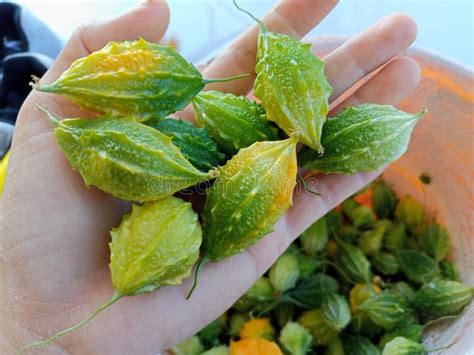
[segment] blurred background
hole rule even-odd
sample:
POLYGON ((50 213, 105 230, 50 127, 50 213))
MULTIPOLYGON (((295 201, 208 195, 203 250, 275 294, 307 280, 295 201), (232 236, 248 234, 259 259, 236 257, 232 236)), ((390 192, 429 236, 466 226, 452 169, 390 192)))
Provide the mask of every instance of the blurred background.
MULTIPOLYGON (((467 65, 473 66, 474 62, 474 0, 342 0, 320 25, 309 34, 312 35, 354 35, 373 23, 382 16, 395 12, 404 12, 414 17, 418 24, 419 32, 416 44, 448 56, 467 65)), ((187 59, 197 64, 212 56, 244 29, 253 24, 249 18, 235 9, 231 0, 168 0, 171 11, 171 21, 167 37, 178 40, 181 52, 187 59)), ((82 23, 119 14, 137 3, 137 0, 70 1, 17 0, 58 34, 63 41, 67 39, 73 30, 82 23)), ((241 0, 238 2, 258 16, 263 16, 278 0, 241 0)))

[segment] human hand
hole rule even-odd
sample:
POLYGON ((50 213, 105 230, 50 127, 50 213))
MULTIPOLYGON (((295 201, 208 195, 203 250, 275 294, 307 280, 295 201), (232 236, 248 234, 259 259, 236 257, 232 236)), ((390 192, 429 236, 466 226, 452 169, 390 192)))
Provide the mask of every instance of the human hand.
MULTIPOLYGON (((113 294, 108 267, 108 248, 109 232, 129 209, 129 205, 94 188, 87 189, 80 175, 73 171, 54 139, 51 125, 35 107, 36 102, 62 117, 85 116, 79 109, 61 97, 33 92, 24 103, 18 118, 9 170, 9 176, 0 205, 0 282, 0 312, 2 319, 0 326, 0 352, 8 354, 18 350, 24 343, 43 339, 82 319, 113 294)), ((367 174, 318 176, 320 197, 305 193, 295 194, 293 206, 277 225, 274 232, 243 253, 203 268, 199 286, 190 300, 184 299, 192 281, 188 280, 181 286, 167 287, 153 293, 123 299, 86 326, 58 340, 46 352, 143 354, 158 352, 193 334, 226 310, 276 259, 294 238, 315 220, 373 179, 378 173, 367 174)), ((382 20, 373 27, 340 47, 326 57, 326 75, 334 90, 331 100, 336 99, 358 81, 390 61, 387 65, 353 94, 333 108, 332 114, 344 106, 366 102, 394 104, 417 86, 419 79, 419 68, 413 60, 406 58, 394 58, 413 41, 417 30, 413 21, 404 15, 393 15, 382 20)), ((103 47, 108 41, 134 39, 140 36, 151 42, 159 41, 166 30, 169 18, 168 6, 162 1, 151 1, 111 21, 82 27, 76 31, 51 69, 44 77, 44 82, 52 82, 75 60, 103 47)), ((301 37, 314 27, 335 5, 335 0, 293 0, 280 2, 264 19, 270 30, 301 37)), ((204 69, 205 77, 223 77, 254 71, 257 28, 244 34, 225 52, 204 69)), ((255 77, 229 83, 213 84, 212 88, 247 95, 255 77)), ((181 116, 191 118, 186 110, 181 116)))

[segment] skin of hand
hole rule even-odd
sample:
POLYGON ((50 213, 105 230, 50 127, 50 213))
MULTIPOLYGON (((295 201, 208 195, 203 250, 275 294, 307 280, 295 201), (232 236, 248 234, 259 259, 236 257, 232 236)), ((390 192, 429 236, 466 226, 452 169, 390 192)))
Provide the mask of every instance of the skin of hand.
MULTIPOLYGON (((15 353, 23 344, 44 339, 84 318, 113 294, 108 267, 109 258, 108 251, 109 231, 120 223, 121 218, 129 209, 129 205, 94 188, 86 188, 80 175, 72 169, 54 139, 52 126, 34 104, 39 103, 58 116, 74 118, 84 114, 77 107, 59 96, 32 92, 24 103, 18 118, 5 192, 0 205, 0 354, 15 353)), ((317 176, 319 197, 306 193, 295 194, 292 208, 277 224, 275 231, 243 253, 203 267, 199 286, 190 301, 185 299, 191 280, 180 286, 164 288, 153 293, 122 299, 85 326, 62 338, 47 348, 41 348, 40 353, 137 354, 157 353, 192 335, 222 313, 264 273, 291 242, 310 224, 376 177, 378 173, 317 176)), ((365 84, 344 99, 332 104, 331 116, 344 106, 365 102, 395 104, 415 89, 419 81, 419 67, 413 60, 399 56, 416 37, 416 26, 412 19, 401 13, 384 18, 325 57, 326 64, 325 73, 334 90, 331 100, 336 100, 355 83, 370 74, 376 72, 365 84)), ((134 39, 140 36, 149 41, 160 42, 169 22, 169 10, 165 1, 148 1, 115 19, 80 27, 72 36, 52 67, 42 80, 46 83, 54 81, 75 60, 103 47, 108 41, 134 39)), ((336 4, 336 0, 282 0, 263 18, 270 30, 301 38, 326 16, 336 4)), ((230 47, 203 70, 205 77, 219 78, 247 72, 254 74, 257 26, 241 35, 230 47)), ((240 94, 248 94, 255 76, 230 83, 213 84, 211 88, 240 94)), ((189 120, 191 113, 186 110, 180 114, 189 120)))

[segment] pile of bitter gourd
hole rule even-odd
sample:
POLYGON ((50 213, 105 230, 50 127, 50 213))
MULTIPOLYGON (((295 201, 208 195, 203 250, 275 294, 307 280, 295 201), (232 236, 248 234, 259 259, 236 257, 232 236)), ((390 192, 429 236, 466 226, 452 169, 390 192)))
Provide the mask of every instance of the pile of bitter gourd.
POLYGON ((170 352, 177 355, 235 355, 258 354, 272 355, 285 354, 295 355, 314 354, 339 355, 424 355, 441 349, 426 349, 422 342, 423 331, 438 321, 459 317, 472 298, 473 288, 460 283, 457 269, 449 258, 451 249, 449 236, 445 228, 426 216, 422 206, 408 195, 398 200, 393 191, 382 181, 378 181, 349 199, 305 230, 267 272, 226 312, 196 335, 174 347, 170 352))
MULTIPOLYGON (((100 311, 123 297, 152 291, 164 286, 180 284, 190 273, 202 253, 196 273, 207 262, 217 261, 241 252, 272 231, 274 225, 291 205, 299 165, 324 173, 350 173, 379 169, 402 155, 406 150, 413 127, 424 113, 409 114, 388 106, 366 104, 346 109, 328 121, 328 99, 332 90, 324 75, 324 63, 310 52, 310 46, 286 35, 270 32, 259 22, 256 76, 253 92, 259 103, 250 99, 216 91, 202 91, 207 83, 240 78, 207 79, 172 48, 142 40, 111 42, 102 49, 76 61, 53 83, 34 82, 37 91, 62 95, 85 109, 103 113, 100 117, 59 119, 41 107, 48 115, 54 127, 55 138, 73 168, 81 174, 87 186, 94 186, 114 196, 134 203, 131 213, 124 216, 121 224, 112 230, 110 265, 112 284, 116 292, 100 311), (205 183, 209 183, 203 212, 198 216, 191 204, 175 196, 177 192, 205 183), (194 108, 199 128, 190 123, 167 116, 185 108, 191 102, 194 108), (305 145, 297 159, 297 143, 305 145)), ((28 345, 24 349, 45 345, 84 324, 84 321, 43 341, 28 345)))

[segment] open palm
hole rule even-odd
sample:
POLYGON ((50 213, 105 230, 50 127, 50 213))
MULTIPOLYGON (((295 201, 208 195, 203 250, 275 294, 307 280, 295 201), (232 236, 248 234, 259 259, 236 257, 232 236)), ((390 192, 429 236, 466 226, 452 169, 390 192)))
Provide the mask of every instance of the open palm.
MULTIPOLYGON (((110 229, 118 224, 130 205, 93 188, 87 189, 78 173, 73 171, 53 138, 51 125, 34 104, 39 103, 58 116, 73 117, 82 114, 78 108, 57 96, 33 92, 25 102, 19 115, 13 144, 9 176, 0 207, 0 353, 8 354, 18 350, 23 343, 43 339, 80 320, 113 295, 108 268, 108 242, 110 229)), ((335 175, 318 176, 320 197, 305 193, 295 194, 293 206, 271 234, 245 252, 218 263, 207 265, 202 271, 199 287, 190 300, 184 299, 191 283, 189 279, 181 286, 167 287, 153 293, 122 299, 87 325, 40 352, 64 352, 88 354, 139 354, 156 353, 193 334, 226 310, 276 259, 305 228, 351 194, 361 188, 378 174, 374 173, 349 176, 335 175)), ((358 81, 378 69, 377 73, 354 93, 332 107, 332 114, 342 107, 367 102, 395 104, 418 85, 419 67, 413 60, 397 56, 415 39, 416 27, 412 20, 405 15, 393 15, 383 19, 372 27, 326 56, 326 75, 334 89, 332 100, 336 99, 358 81)), ((134 39, 140 36, 149 41, 159 41, 167 29, 169 17, 168 7, 164 1, 150 1, 115 19, 78 28, 43 81, 52 82, 75 60, 103 47, 108 41, 134 39)), ((336 0, 287 0, 279 3, 264 19, 270 30, 301 38, 335 6, 336 0)), ((204 76, 216 78, 254 71, 257 27, 254 27, 235 41, 227 50, 204 69, 204 76)), ((229 83, 213 85, 214 89, 247 95, 252 86, 254 77, 229 83)), ((181 112, 183 117, 190 118, 190 111, 181 112)))

